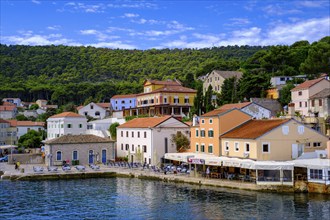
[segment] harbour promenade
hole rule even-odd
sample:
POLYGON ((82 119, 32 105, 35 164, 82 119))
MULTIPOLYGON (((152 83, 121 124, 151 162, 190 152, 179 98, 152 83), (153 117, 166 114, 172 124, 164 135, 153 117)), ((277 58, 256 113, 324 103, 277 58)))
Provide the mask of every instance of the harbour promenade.
POLYGON ((69 179, 92 178, 106 178, 119 177, 136 178, 178 183, 183 183, 207 186, 223 187, 256 191, 285 192, 294 192, 294 187, 284 186, 261 186, 254 183, 237 180, 232 180, 213 178, 195 177, 193 173, 189 174, 179 174, 156 172, 148 169, 134 168, 110 167, 104 165, 100 165, 100 169, 96 170, 89 167, 82 171, 73 167, 68 171, 63 171, 60 166, 57 171, 48 171, 46 165, 27 165, 25 164, 20 166, 20 170, 15 170, 14 165, 4 164, 6 163, 0 163, 0 174, 2 180, 20 180, 24 181, 29 180, 54 180, 69 179), (35 172, 33 167, 43 167, 43 172, 35 172))

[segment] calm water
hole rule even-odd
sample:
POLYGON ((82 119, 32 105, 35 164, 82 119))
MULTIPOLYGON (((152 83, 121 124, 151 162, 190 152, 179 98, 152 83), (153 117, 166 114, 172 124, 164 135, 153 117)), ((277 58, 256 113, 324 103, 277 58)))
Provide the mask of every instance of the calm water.
POLYGON ((130 219, 256 219, 330 219, 330 197, 322 195, 294 194, 276 194, 195 186, 154 181, 124 178, 111 178, 107 179, 94 179, 51 181, 13 181, 0 181, 0 219, 130 219))

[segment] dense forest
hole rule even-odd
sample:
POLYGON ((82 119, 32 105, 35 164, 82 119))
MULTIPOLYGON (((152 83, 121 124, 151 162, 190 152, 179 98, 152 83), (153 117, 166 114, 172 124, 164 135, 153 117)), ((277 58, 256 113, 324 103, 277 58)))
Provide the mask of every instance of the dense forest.
POLYGON ((198 83, 195 83, 198 77, 206 74, 214 69, 223 70, 241 70, 244 74, 238 90, 237 100, 251 96, 263 96, 262 92, 269 87, 269 77, 277 75, 291 75, 306 74, 311 78, 315 78, 320 73, 330 73, 330 37, 328 36, 310 44, 308 41, 300 41, 288 46, 237 46, 217 47, 202 49, 194 49, 130 50, 87 47, 57 46, 35 46, 7 45, 0 44, 0 98, 9 97, 18 97, 25 101, 35 101, 39 99, 46 99, 55 104, 62 105, 72 102, 76 104, 85 104, 91 101, 100 102, 108 102, 111 97, 116 94, 142 93, 142 82, 146 79, 180 79, 185 86, 197 88, 198 83), (251 85, 254 89, 250 89, 251 85))

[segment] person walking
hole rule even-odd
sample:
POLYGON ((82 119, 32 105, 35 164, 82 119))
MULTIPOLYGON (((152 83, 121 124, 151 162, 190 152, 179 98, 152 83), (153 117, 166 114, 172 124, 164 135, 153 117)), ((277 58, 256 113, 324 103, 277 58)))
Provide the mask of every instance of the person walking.
POLYGON ((206 172, 206 178, 210 178, 210 169, 211 168, 207 167, 206 172))

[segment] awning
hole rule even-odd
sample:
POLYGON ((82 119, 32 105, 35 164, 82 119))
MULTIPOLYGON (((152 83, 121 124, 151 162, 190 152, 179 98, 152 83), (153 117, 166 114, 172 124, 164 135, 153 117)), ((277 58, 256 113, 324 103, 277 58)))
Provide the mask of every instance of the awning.
POLYGON ((13 149, 18 147, 19 146, 11 145, 2 145, 4 146, 0 146, 1 151, 2 150, 7 149, 13 149))
POLYGON ((330 159, 312 158, 314 159, 300 159, 294 160, 292 161, 295 167, 303 167, 311 169, 323 169, 325 168, 330 169, 330 159))

